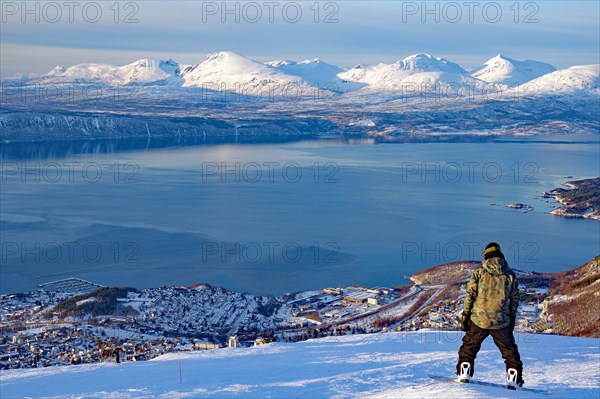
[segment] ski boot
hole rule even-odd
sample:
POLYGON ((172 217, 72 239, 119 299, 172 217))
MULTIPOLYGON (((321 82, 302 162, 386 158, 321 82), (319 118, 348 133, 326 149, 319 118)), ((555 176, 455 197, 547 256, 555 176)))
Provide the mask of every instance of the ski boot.
POLYGON ((512 390, 516 390, 520 387, 522 386, 522 382, 518 382, 518 371, 514 368, 508 368, 507 371, 507 389, 512 390))
POLYGON ((462 362, 460 366, 460 373, 457 379, 457 382, 464 383, 469 383, 471 378, 470 371, 471 367, 470 363, 466 362, 462 362))

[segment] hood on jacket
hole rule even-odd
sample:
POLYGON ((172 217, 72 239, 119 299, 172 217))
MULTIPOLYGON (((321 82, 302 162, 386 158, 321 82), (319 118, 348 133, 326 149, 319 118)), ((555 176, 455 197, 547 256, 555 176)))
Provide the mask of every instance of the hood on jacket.
POLYGON ((482 268, 492 275, 498 275, 505 274, 510 271, 510 267, 504 258, 498 257, 487 259, 482 262, 482 268))

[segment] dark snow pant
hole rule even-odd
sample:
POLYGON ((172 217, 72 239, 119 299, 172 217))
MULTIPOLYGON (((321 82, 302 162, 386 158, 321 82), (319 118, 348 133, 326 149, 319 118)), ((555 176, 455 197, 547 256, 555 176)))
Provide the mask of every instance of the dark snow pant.
POLYGON ((459 357, 457 367, 457 374, 460 374, 460 365, 463 361, 471 364, 470 373, 473 377, 474 369, 474 361, 484 340, 491 334, 494 342, 501 352, 502 356, 505 361, 506 369, 513 368, 518 371, 517 381, 522 381, 522 364, 511 326, 500 329, 482 329, 471 321, 469 330, 463 338, 463 343, 459 350, 459 357))

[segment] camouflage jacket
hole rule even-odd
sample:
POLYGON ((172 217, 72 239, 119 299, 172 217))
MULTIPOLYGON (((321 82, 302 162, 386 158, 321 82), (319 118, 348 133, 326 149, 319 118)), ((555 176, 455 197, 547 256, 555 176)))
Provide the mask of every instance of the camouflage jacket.
POLYGON ((506 260, 500 257, 496 257, 483 261, 480 267, 474 270, 467 285, 464 307, 464 311, 471 314, 471 321, 483 329, 500 329, 509 325, 511 318, 515 316, 518 308, 519 293, 517 280, 515 274, 510 268, 506 260))

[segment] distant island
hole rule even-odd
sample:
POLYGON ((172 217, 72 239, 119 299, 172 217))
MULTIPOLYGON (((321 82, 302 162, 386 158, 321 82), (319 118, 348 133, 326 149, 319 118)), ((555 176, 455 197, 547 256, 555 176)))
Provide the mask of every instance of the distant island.
POLYGON ((596 178, 587 179, 565 182, 566 188, 556 188, 548 192, 542 192, 542 198, 553 198, 562 205, 549 213, 558 216, 584 218, 592 219, 600 221, 600 177, 596 178))
POLYGON ((512 204, 507 204, 506 207, 514 209, 524 209, 525 212, 529 212, 534 210, 534 209, 531 205, 520 203, 510 203, 512 204))

